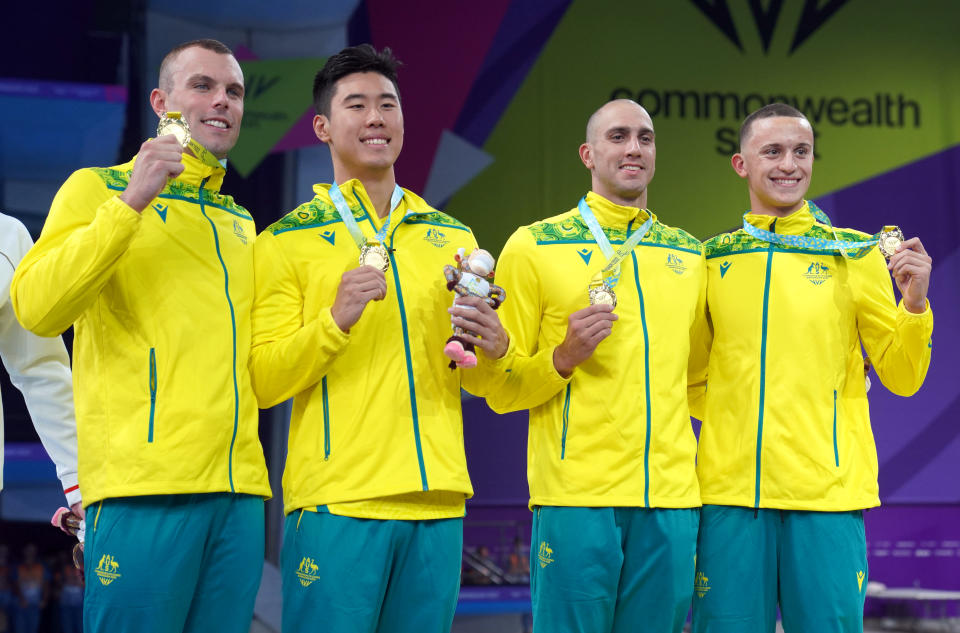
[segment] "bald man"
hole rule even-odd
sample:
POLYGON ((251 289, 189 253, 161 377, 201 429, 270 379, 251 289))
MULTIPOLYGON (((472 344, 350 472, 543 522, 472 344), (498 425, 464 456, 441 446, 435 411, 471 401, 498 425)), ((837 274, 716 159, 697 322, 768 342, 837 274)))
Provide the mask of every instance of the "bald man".
POLYGON ((237 140, 243 113, 244 84, 241 69, 228 47, 214 40, 197 40, 175 47, 162 62, 158 85, 149 98, 157 117, 175 111, 188 123, 194 142, 186 148, 171 134, 146 141, 132 160, 109 168, 84 168, 71 175, 54 199, 41 236, 17 269, 10 289, 14 311, 23 326, 41 336, 53 336, 74 325, 74 382, 78 440, 79 482, 86 510, 84 629, 87 633, 248 632, 264 560, 264 498, 271 494, 258 434, 258 414, 247 368, 253 288, 254 221, 247 211, 219 192, 225 172, 225 157, 237 140))
POLYGON ((681 631, 692 597, 700 498, 695 468, 696 443, 687 408, 687 360, 692 338, 704 327, 705 265, 700 242, 686 232, 661 223, 647 207, 648 187, 655 171, 655 134, 649 113, 633 101, 617 100, 604 105, 590 118, 579 156, 591 175, 592 189, 569 211, 517 229, 501 253, 497 279, 512 298, 499 309, 518 355, 504 387, 486 401, 498 412, 530 409, 528 472, 533 520, 531 575, 534 620, 541 631, 581 631, 595 633, 642 630, 659 632, 681 631))

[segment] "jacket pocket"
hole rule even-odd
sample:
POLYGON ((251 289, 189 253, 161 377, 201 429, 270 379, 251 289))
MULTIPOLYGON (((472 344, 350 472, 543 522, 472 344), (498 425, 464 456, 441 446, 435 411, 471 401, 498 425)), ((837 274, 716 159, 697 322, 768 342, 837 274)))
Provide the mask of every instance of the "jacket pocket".
POLYGON ((835 466, 839 468, 838 438, 837 435, 837 400, 838 396, 836 388, 833 392, 833 445, 835 462, 835 466))
POLYGON ((328 460, 331 452, 329 413, 329 401, 328 394, 327 377, 325 376, 321 380, 323 415, 324 443, 324 460, 328 460))
POLYGON ((157 373, 155 348, 150 348, 149 353, 149 385, 150 403, 148 427, 148 434, 147 439, 148 443, 152 443, 154 438, 154 425, 156 404, 157 392, 157 373))
POLYGON ((567 436, 569 420, 570 397, 571 389, 571 383, 568 383, 565 392, 565 397, 562 415, 562 426, 561 449, 561 454, 560 458, 562 461, 565 457, 565 447, 567 436))

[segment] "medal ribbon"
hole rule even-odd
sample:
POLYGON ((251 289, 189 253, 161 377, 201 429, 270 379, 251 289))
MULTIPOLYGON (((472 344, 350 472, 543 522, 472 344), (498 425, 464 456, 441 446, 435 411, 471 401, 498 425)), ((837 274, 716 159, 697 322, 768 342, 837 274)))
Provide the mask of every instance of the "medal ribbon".
POLYGON ((620 248, 615 253, 613 248, 584 197, 578 202, 578 209, 588 228, 604 255, 608 259, 608 263, 601 271, 604 281, 612 288, 618 283, 620 275, 620 263, 639 243, 649 230, 653 222, 652 213, 646 221, 631 234, 620 248))
MULTIPOLYGON (((748 212, 743 215, 743 229, 751 236, 766 242, 781 245, 787 245, 796 247, 839 252, 844 258, 859 259, 867 255, 873 247, 877 245, 880 236, 879 232, 867 240, 860 241, 829 239, 800 235, 779 234, 756 227, 747 221, 748 212), (847 251, 849 250, 857 251, 851 255, 847 251)), ((835 229, 831 226, 835 237, 837 237, 835 229)), ((820 215, 826 217, 821 210, 820 215)), ((829 227, 829 220, 826 221, 829 227)))
MULTIPOLYGON (((329 190, 329 195, 343 222, 358 247, 362 249, 367 243, 367 239, 363 234, 337 183, 333 183, 329 190)), ((396 184, 391 199, 391 209, 382 226, 375 234, 375 240, 383 245, 390 222, 391 216, 403 199, 404 191, 396 184)), ((409 208, 401 221, 413 213, 409 208)))

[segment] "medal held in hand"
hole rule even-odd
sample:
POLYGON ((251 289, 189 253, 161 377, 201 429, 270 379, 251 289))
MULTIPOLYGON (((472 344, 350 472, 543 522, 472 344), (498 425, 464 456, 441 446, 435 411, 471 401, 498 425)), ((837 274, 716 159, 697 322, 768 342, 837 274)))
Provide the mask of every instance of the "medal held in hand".
POLYGON ((165 135, 173 135, 178 141, 184 150, 190 150, 194 156, 209 166, 218 169, 225 169, 225 163, 221 163, 213 154, 192 137, 188 124, 179 111, 171 111, 163 114, 158 122, 157 137, 165 135))
POLYGON ((370 240, 360 249, 359 262, 362 265, 368 265, 380 270, 385 273, 389 267, 389 256, 386 247, 380 242, 374 240, 370 240))
POLYGON ((157 137, 165 135, 173 135, 178 141, 183 149, 187 149, 192 137, 187 123, 181 116, 179 112, 167 112, 162 115, 158 123, 157 132, 157 137))
MULTIPOLYGON (((341 219, 360 251, 359 258, 360 265, 369 265, 385 273, 389 268, 390 262, 388 249, 385 245, 390 225, 390 214, 386 217, 383 224, 373 239, 365 237, 358 224, 338 185, 334 183, 330 186, 329 193, 330 197, 341 219)), ((396 184, 391 199, 390 213, 396 210, 404 196, 404 191, 396 184)), ((401 222, 408 216, 412 214, 412 210, 408 209, 401 222)))
POLYGON ((884 227, 879 235, 878 242, 879 249, 884 256, 888 260, 896 253, 897 249, 904 240, 903 234, 899 227, 892 225, 884 227))
POLYGON ((588 290, 589 304, 594 305, 598 304, 605 305, 609 305, 614 309, 617 304, 617 300, 616 295, 612 287, 599 274, 588 284, 588 290))

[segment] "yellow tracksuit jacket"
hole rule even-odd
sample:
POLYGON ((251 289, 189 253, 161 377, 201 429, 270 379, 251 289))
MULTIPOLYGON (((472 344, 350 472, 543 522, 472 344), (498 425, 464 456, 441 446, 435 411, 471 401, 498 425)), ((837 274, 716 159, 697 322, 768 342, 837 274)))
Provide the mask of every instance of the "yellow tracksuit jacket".
POLYGON ((162 494, 233 492, 270 496, 264 459, 257 432, 258 415, 246 365, 250 343, 249 313, 253 297, 253 260, 254 222, 246 210, 218 192, 224 171, 212 169, 191 156, 184 156, 185 168, 140 215, 119 199, 129 180, 136 160, 114 167, 82 169, 72 174, 56 195, 41 236, 16 271, 10 292, 15 312, 24 327, 40 335, 54 336, 75 325, 73 371, 79 450, 79 482, 85 505, 110 497, 162 494))
MULTIPOLYGON (((929 306, 923 314, 911 314, 893 301, 892 282, 882 255, 877 248, 861 259, 845 259, 838 253, 771 244, 754 238, 742 229, 715 237, 704 243, 708 265, 708 312, 713 336, 704 397, 694 398, 694 415, 703 419, 697 465, 704 504, 824 511, 861 509, 879 505, 876 449, 869 420, 861 343, 883 384, 897 395, 912 395, 922 384, 929 364, 933 320, 929 306)), ((751 214, 746 217, 755 226, 778 233, 835 239, 828 226, 815 220, 807 203, 799 210, 784 218, 751 214)), ((856 231, 837 229, 839 239, 862 240, 869 236, 856 231)), ((695 350, 695 355, 707 352, 705 347, 695 350)))
MULTIPOLYGON (((443 267, 453 263, 457 248, 474 249, 476 243, 470 229, 453 218, 435 210, 408 190, 392 216, 385 244, 391 250, 386 299, 368 303, 359 321, 344 334, 330 315, 342 274, 358 265, 358 249, 329 198, 329 185, 316 185, 316 196, 265 230, 256 242, 256 294, 251 365, 254 388, 263 408, 294 397, 283 483, 285 512, 324 506, 331 513, 365 518, 421 519, 463 516, 465 498, 473 495, 465 460, 459 386, 477 393, 508 357, 492 363, 478 349, 479 367, 466 371, 448 369, 443 347, 451 332, 449 309, 455 294, 446 290, 443 267), (401 221, 409 208, 413 213, 401 221)), ((360 181, 351 180, 339 185, 363 232, 371 239, 381 224, 360 181)))
MULTIPOLYGON (((564 381, 552 364, 553 351, 564 339, 570 314, 588 305, 587 286, 607 262, 576 208, 565 213, 518 229, 507 242, 499 260, 497 282, 507 290, 508 300, 501 309, 501 317, 509 330, 517 353, 504 384, 486 400, 498 413, 529 408, 528 477, 532 505, 575 506, 696 507, 701 504, 695 469, 696 442, 689 416, 687 400, 688 352, 691 338, 704 328, 705 267, 701 244, 689 234, 656 221, 640 244, 621 263, 621 277, 615 289, 618 300, 612 334, 564 381)), ((649 216, 643 211, 614 204, 591 191, 586 199, 615 249, 649 216)))

